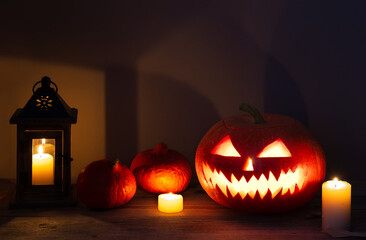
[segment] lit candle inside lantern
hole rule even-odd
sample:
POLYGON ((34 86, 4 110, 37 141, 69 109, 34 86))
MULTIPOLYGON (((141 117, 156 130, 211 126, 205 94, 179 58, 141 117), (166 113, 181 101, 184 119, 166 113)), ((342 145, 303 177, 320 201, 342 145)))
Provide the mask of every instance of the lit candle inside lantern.
POLYGON ((37 154, 33 154, 32 159, 32 185, 53 185, 54 183, 54 161, 53 157, 49 154, 45 153, 43 153, 43 147, 39 145, 38 149, 38 153, 37 154))
POLYGON ((326 230, 332 228, 349 229, 350 225, 351 211, 351 185, 345 181, 339 181, 336 177, 334 180, 328 181, 323 183, 322 188, 322 226, 323 230, 326 230))
POLYGON ((35 143, 35 150, 36 148, 38 152, 40 146, 42 146, 43 152, 43 153, 47 153, 51 155, 52 156, 54 156, 55 150, 54 139, 47 139, 47 140, 43 138, 41 141, 41 145, 40 143, 39 145, 37 140, 35 143))
POLYGON ((160 194, 158 197, 158 210, 162 212, 168 213, 172 213, 181 212, 183 209, 183 199, 182 195, 178 194, 169 193, 167 194, 160 194))

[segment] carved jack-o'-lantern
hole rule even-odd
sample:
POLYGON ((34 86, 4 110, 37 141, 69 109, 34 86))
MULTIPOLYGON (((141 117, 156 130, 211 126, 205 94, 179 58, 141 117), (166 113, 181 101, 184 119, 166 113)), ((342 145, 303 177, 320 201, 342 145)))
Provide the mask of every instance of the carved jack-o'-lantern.
POLYGON ((319 189, 325 175, 325 161, 321 148, 308 131, 301 123, 289 117, 270 114, 261 115, 256 109, 243 103, 241 109, 250 113, 245 115, 237 116, 225 119, 215 124, 202 139, 196 154, 196 169, 198 178, 202 186, 209 196, 218 203, 227 207, 249 211, 266 212, 286 211, 302 205, 312 198, 319 189))

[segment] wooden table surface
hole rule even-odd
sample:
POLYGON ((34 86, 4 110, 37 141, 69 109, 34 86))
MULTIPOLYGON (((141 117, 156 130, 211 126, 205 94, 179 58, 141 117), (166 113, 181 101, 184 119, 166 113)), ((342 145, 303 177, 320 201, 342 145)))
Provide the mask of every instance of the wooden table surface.
MULTIPOLYGON (((321 231, 321 200, 319 195, 307 205, 299 209, 290 212, 277 214, 250 214, 231 210, 220 206, 210 199, 200 186, 190 187, 183 193, 184 199, 184 209, 182 213, 170 214, 161 213, 157 209, 157 196, 146 193, 138 190, 134 198, 127 204, 120 208, 102 211, 91 210, 80 204, 76 207, 62 208, 8 209, 9 198, 8 196, 14 187, 14 182, 7 180, 0 180, 0 240, 11 239, 45 239, 49 240, 62 239, 162 239, 218 239, 222 240, 231 239, 237 240, 242 239, 333 239, 329 235, 321 231)), ((352 230, 366 232, 366 196, 352 196, 352 230)))

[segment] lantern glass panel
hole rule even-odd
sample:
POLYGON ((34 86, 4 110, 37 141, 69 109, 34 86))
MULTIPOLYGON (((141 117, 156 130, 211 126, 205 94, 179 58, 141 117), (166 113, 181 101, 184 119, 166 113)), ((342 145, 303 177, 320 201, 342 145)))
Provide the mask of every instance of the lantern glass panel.
POLYGON ((45 138, 37 138, 32 140, 32 185, 55 185, 55 144, 55 139, 45 138))

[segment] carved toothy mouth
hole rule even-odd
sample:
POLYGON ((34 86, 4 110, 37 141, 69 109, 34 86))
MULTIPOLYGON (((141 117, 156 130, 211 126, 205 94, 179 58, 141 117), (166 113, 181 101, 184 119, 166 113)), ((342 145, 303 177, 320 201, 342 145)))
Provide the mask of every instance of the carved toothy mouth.
POLYGON ((268 180, 263 173, 258 179, 254 175, 247 181, 243 175, 239 180, 231 173, 231 179, 228 179, 221 171, 213 170, 205 163, 203 165, 203 171, 205 178, 206 183, 212 188, 218 187, 227 198, 228 196, 228 190, 233 198, 235 197, 238 193, 243 200, 248 194, 253 200, 257 192, 259 193, 261 199, 263 199, 267 194, 271 194, 272 199, 281 192, 282 196, 287 193, 293 194, 295 191, 296 185, 300 191, 301 190, 304 182, 304 177, 301 168, 297 168, 294 172, 290 168, 286 173, 283 169, 280 175, 277 179, 270 170, 268 180))

